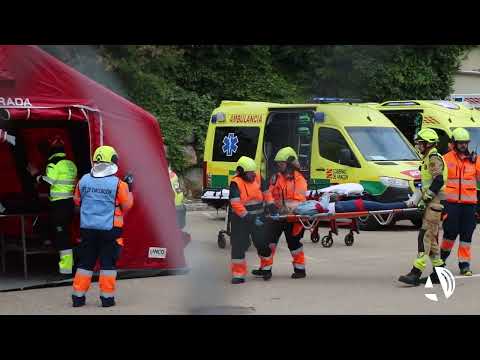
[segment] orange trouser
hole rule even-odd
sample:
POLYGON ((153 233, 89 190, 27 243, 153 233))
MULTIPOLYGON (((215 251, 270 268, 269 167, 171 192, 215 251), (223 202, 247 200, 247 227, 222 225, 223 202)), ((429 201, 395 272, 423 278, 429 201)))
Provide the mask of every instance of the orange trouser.
POLYGON ((273 262, 273 255, 275 254, 277 245, 280 237, 284 232, 285 234, 287 244, 290 251, 293 259, 292 263, 295 269, 304 270, 305 268, 305 258, 303 248, 301 241, 304 232, 303 227, 299 233, 296 224, 290 223, 276 223, 272 222, 267 224, 267 233, 270 238, 269 242, 269 246, 272 252, 272 264, 273 262))
POLYGON ((100 260, 100 268, 99 279, 100 295, 103 297, 114 297, 116 285, 116 265, 122 246, 121 229, 115 228, 109 231, 85 229, 81 229, 81 241, 76 250, 78 257, 78 266, 73 283, 73 295, 78 296, 84 296, 90 287, 93 270, 97 261, 100 260))

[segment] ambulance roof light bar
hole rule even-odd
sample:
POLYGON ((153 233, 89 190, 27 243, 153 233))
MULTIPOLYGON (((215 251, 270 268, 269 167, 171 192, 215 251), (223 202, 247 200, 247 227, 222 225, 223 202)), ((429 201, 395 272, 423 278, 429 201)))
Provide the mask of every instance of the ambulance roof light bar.
POLYGON ((359 99, 349 98, 344 98, 326 97, 315 97, 312 99, 313 103, 351 103, 349 104, 356 103, 361 103, 363 102, 359 99))

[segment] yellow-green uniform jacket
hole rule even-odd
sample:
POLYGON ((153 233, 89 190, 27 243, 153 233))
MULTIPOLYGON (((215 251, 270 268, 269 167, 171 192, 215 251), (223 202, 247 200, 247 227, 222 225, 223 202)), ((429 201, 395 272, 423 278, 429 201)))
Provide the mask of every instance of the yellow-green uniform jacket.
POLYGON ((73 193, 75 188, 77 177, 77 167, 73 161, 66 159, 66 153, 54 153, 48 160, 46 171, 46 175, 42 177, 43 180, 50 184, 50 195, 49 197, 50 201, 55 201, 64 199, 73 198, 73 193))
POLYGON ((424 193, 429 190, 430 186, 432 185, 433 179, 439 175, 443 175, 443 186, 440 190, 438 194, 442 199, 443 195, 443 190, 447 182, 448 174, 448 169, 442 157, 435 147, 427 153, 423 159, 421 167, 421 172, 422 192, 424 193))
POLYGON ((175 172, 173 172, 169 167, 169 173, 171 185, 172 189, 174 193, 175 206, 178 207, 183 205, 184 201, 184 195, 182 191, 181 190, 178 177, 175 172))

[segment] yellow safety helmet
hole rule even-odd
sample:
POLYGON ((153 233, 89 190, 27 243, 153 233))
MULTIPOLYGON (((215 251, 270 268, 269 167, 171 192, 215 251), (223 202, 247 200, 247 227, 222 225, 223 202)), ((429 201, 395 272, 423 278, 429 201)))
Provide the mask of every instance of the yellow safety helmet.
POLYGON ((255 172, 257 168, 257 166, 254 160, 251 158, 244 156, 242 156, 237 162, 237 169, 240 168, 245 172, 247 172, 251 171, 255 172))
POLYGON ((296 153, 294 149, 290 147, 284 147, 278 151, 274 159, 274 161, 278 162, 285 161, 289 161, 298 160, 297 154, 296 153), (294 157, 293 158, 293 159, 290 158, 294 157))
POLYGON ((431 144, 435 143, 439 141, 439 138, 437 134, 433 129, 429 128, 424 128, 419 131, 416 136, 415 140, 418 141, 424 141, 431 144))
POLYGON ((470 141, 470 137, 469 133, 466 129, 462 128, 457 128, 452 131, 452 141, 455 142, 466 142, 470 141))
POLYGON ((96 149, 94 154, 93 157, 93 161, 95 162, 99 162, 112 163, 117 164, 118 162, 118 155, 116 151, 113 147, 109 146, 101 146, 96 149))

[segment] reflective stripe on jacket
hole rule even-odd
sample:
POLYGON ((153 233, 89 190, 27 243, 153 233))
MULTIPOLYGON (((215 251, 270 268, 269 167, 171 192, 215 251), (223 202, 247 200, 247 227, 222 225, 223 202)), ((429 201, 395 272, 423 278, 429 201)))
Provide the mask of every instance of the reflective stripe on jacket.
POLYGON ((302 202, 306 201, 307 182, 301 173, 295 170, 293 174, 290 176, 279 173, 272 176, 269 187, 267 199, 272 199, 275 204, 280 208, 284 207, 295 208, 302 202))
POLYGON ((438 195, 442 198, 444 195, 445 184, 447 183, 448 174, 448 170, 445 161, 442 157, 438 152, 436 148, 432 148, 424 157, 420 168, 421 170, 421 177, 422 191, 425 192, 429 189, 432 184, 433 180, 433 176, 430 172, 430 161, 432 155, 437 155, 443 162, 443 174, 442 172, 444 184, 441 189, 438 195))
POLYGON ((456 151, 450 151, 443 157, 448 169, 448 178, 445 189, 446 199, 449 202, 456 203, 473 204, 477 204, 477 165, 473 163, 467 158, 461 159, 456 151))
POLYGON ((235 214, 241 217, 245 217, 248 211, 253 214, 262 214, 264 210, 263 207, 263 201, 264 197, 261 188, 261 181, 259 175, 257 174, 253 182, 248 182, 244 181, 241 177, 237 176, 232 178, 231 182, 236 184, 238 188, 240 195, 239 197, 233 197, 236 195, 231 195, 230 200, 230 204, 232 209, 235 214))
POLYGON ((55 201, 65 199, 72 198, 75 187, 77 175, 77 168, 74 162, 65 158, 67 154, 63 153, 56 153, 48 159, 49 163, 47 164, 46 175, 41 178, 50 185, 50 195, 49 197, 50 201, 55 201))
POLYGON ((169 168, 169 175, 172 189, 174 193, 174 199, 176 208, 184 204, 184 195, 182 191, 181 190, 178 177, 176 173, 174 172, 169 168))

